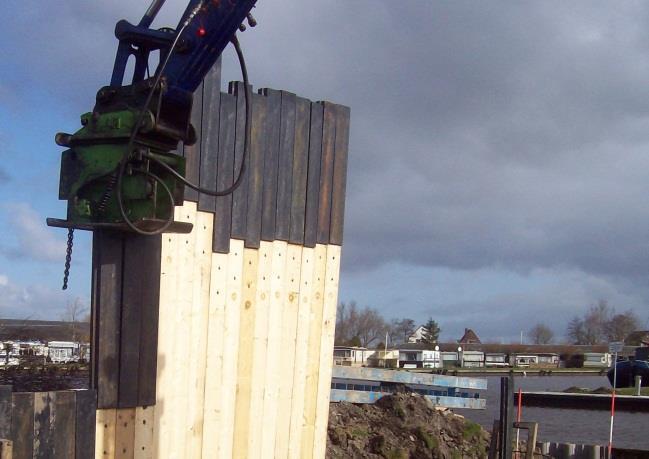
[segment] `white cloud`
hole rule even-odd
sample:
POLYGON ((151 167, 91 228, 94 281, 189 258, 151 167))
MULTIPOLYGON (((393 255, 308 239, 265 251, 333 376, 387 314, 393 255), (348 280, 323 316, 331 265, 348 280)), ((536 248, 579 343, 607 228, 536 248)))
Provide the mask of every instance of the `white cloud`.
POLYGON ((59 262, 65 257, 65 241, 61 238, 55 237, 54 232, 46 226, 44 217, 40 216, 28 203, 11 203, 2 205, 1 209, 6 215, 6 220, 13 231, 15 243, 2 249, 5 255, 11 258, 20 259, 26 258, 40 261, 59 262))
POLYGON ((45 286, 41 283, 35 284, 28 284, 22 285, 15 282, 6 275, 0 274, 0 317, 4 318, 31 319, 57 320, 61 315, 65 309, 65 305, 72 300, 71 296, 63 291, 45 286))

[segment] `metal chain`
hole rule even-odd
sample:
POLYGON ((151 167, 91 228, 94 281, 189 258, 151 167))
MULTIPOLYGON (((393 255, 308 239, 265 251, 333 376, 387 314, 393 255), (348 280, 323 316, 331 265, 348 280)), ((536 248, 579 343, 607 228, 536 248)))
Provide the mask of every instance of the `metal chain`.
POLYGON ((63 283, 62 290, 66 290, 68 286, 68 281, 71 262, 72 251, 73 247, 73 242, 74 228, 68 228, 68 235, 67 244, 65 265, 63 283))

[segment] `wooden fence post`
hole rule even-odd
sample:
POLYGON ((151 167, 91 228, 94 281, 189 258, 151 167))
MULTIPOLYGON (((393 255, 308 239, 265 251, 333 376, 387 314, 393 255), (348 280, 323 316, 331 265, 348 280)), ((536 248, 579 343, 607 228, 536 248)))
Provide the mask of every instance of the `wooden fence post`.
POLYGON ((513 396, 513 376, 509 377, 501 377, 500 404, 500 421, 499 440, 500 448, 499 459, 512 459, 513 418, 513 409, 514 405, 513 396))

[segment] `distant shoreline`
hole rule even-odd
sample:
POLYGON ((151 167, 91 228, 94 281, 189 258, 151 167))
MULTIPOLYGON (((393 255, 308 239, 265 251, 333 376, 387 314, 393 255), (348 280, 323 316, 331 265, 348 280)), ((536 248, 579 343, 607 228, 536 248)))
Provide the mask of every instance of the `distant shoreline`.
POLYGON ((480 377, 489 376, 507 376, 511 374, 517 377, 534 376, 605 376, 609 368, 512 368, 490 368, 476 369, 459 368, 455 369, 448 369, 445 371, 425 369, 412 369, 408 371, 427 373, 436 373, 454 376, 480 377))

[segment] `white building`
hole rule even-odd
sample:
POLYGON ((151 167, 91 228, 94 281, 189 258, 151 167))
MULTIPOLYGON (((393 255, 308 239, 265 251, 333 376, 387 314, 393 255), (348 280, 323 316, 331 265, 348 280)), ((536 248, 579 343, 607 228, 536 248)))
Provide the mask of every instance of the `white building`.
POLYGON ((422 366, 424 368, 443 368, 441 354, 438 347, 436 350, 422 350, 422 361, 423 359, 422 366))
POLYGON ((426 332, 426 328, 423 326, 419 326, 408 338, 408 343, 420 343, 424 339, 426 332))
POLYGON ((461 351, 462 367, 471 368, 476 368, 484 366, 484 353, 481 351, 470 351, 465 350, 461 351))
POLYGON ((485 367, 508 367, 507 359, 507 355, 504 353, 485 353, 485 362, 484 360, 485 367))
POLYGON ((50 341, 48 344, 48 358, 53 363, 66 363, 78 361, 79 357, 79 344, 74 342, 64 341, 50 341))
POLYGON ((612 355, 608 353, 584 352, 584 358, 583 367, 610 367, 612 364, 612 355))
POLYGON ((343 346, 335 346, 334 348, 333 361, 334 365, 349 366, 364 366, 367 364, 367 360, 370 355, 374 354, 375 351, 363 347, 343 346))

